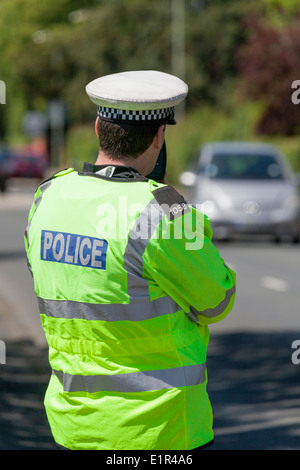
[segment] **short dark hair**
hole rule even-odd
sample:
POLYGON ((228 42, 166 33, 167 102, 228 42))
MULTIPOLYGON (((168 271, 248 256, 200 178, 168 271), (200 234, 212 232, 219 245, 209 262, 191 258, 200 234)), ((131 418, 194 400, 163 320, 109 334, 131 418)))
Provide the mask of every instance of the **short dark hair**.
POLYGON ((98 124, 97 122, 100 149, 104 151, 108 156, 115 159, 130 158, 136 158, 147 150, 151 144, 159 128, 160 124, 131 124, 115 123, 101 119, 98 119, 98 124))

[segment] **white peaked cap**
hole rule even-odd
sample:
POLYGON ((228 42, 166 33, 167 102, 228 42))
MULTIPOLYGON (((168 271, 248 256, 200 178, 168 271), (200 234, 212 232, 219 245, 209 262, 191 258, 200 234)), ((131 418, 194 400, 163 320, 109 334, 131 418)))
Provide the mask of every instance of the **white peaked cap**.
POLYGON ((157 122, 162 122, 174 124, 174 107, 184 100, 188 93, 188 86, 180 79, 172 75, 163 72, 146 70, 144 71, 130 71, 107 75, 96 79, 89 83, 86 87, 86 91, 91 101, 97 105, 98 113, 99 117, 114 122, 134 123, 157 122))

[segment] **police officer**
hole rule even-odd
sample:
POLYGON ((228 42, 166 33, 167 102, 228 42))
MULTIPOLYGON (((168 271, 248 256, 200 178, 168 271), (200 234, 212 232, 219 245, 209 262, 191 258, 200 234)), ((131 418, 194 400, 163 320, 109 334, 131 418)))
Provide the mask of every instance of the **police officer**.
POLYGON ((85 163, 81 172, 70 169, 59 172, 39 186, 29 216, 25 239, 29 267, 32 273, 42 322, 49 348, 49 357, 52 373, 45 399, 45 407, 52 432, 56 443, 68 449, 131 450, 189 450, 204 447, 213 442, 212 413, 207 391, 206 355, 209 336, 208 325, 222 320, 232 308, 235 294, 235 274, 224 262, 212 242, 212 233, 209 220, 197 209, 189 205, 175 189, 159 182, 165 170, 164 143, 166 124, 175 124, 174 107, 187 96, 186 83, 171 75, 154 71, 132 71, 105 76, 91 82, 86 88, 87 94, 97 106, 96 132, 99 138, 99 154, 95 164, 85 163))

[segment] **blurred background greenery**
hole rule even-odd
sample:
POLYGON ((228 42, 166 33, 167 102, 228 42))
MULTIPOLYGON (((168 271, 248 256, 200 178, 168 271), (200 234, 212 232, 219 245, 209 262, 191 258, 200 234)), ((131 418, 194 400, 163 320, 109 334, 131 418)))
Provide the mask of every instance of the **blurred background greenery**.
POLYGON ((257 140, 275 143, 286 153, 295 171, 300 171, 300 107, 292 103, 292 83, 300 77, 300 0, 36 0, 0 0, 0 79, 6 84, 6 105, 0 105, 0 141, 9 145, 27 143, 37 135, 24 129, 24 116, 30 111, 42 113, 46 120, 43 135, 46 141, 52 167, 70 166, 80 169, 83 161, 95 161, 97 154, 98 143, 94 133, 95 108, 85 93, 85 85, 98 76, 128 70, 155 69, 174 74, 186 81, 189 87, 188 98, 177 114, 178 126, 168 126, 166 137, 168 152, 168 182, 175 183, 180 172, 186 169, 195 156, 200 145, 206 141, 223 140, 257 140), (63 121, 53 126, 53 108, 63 115, 63 121), (57 136, 59 125, 61 133, 59 141, 51 139, 51 132, 57 136))

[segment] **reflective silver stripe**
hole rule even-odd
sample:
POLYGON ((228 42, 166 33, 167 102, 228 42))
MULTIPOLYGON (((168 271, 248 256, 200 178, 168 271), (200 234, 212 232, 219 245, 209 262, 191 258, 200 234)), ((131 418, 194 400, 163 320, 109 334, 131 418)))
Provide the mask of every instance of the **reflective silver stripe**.
POLYGON ((87 376, 77 375, 72 375, 61 371, 53 370, 53 373, 62 384, 65 392, 83 392, 92 393, 105 391, 106 392, 113 391, 123 393, 159 390, 197 385, 205 382, 206 378, 206 363, 202 364, 186 366, 175 368, 159 370, 110 375, 91 375, 87 376))
POLYGON ((65 300, 49 300, 38 297, 38 301, 40 313, 48 316, 57 318, 78 319, 112 321, 123 321, 121 320, 137 321, 144 320, 167 314, 172 314, 182 309, 170 297, 166 296, 161 298, 150 301, 127 304, 93 304, 89 303, 65 300))
MULTIPOLYGON (((40 205, 42 198, 44 192, 48 189, 52 182, 52 180, 47 180, 49 181, 46 181, 40 185, 41 192, 39 196, 33 201, 35 205, 35 208, 32 216, 25 230, 24 235, 26 237, 28 249, 29 247, 29 231, 32 221, 34 215, 37 210, 39 205, 40 205)), ((27 255, 27 265, 30 272, 33 277, 32 268, 27 255)))
POLYGON ((190 315, 189 313, 190 318, 194 318, 194 321, 198 321, 197 317, 198 315, 202 315, 208 318, 213 318, 218 316, 222 314, 226 309, 227 308, 232 297, 236 291, 236 289, 235 284, 231 289, 227 290, 225 297, 217 306, 213 308, 209 308, 201 311, 198 311, 192 307, 190 309, 190 315))
POLYGON ((149 296, 148 281, 142 277, 143 269, 143 255, 148 244, 156 229, 164 215, 163 211, 155 199, 153 199, 148 203, 139 216, 134 225, 129 235, 126 249, 124 255, 124 268, 127 272, 128 276, 128 293, 130 300, 141 299, 145 300, 150 298, 149 296))
POLYGON ((43 195, 43 194, 50 186, 52 182, 52 180, 47 180, 49 181, 46 181, 40 185, 41 192, 39 196, 33 201, 35 205, 35 209, 32 216, 30 221, 27 226, 25 230, 25 236, 27 240, 28 246, 29 248, 29 231, 32 221, 33 217, 39 206, 41 202, 43 195))

